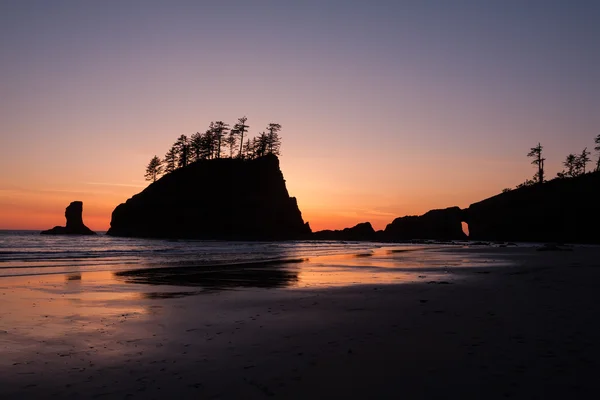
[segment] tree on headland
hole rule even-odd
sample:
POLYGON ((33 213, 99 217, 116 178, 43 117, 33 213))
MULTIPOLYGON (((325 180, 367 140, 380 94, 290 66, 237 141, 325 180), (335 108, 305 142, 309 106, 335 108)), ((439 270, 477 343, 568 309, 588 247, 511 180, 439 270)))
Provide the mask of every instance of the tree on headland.
POLYGON ((203 135, 202 147, 203 151, 204 159, 208 159, 215 158, 217 153, 217 138, 215 132, 209 128, 203 135))
POLYGON ((164 165, 164 173, 166 174, 174 171, 177 167, 177 151, 175 147, 171 147, 166 154, 163 161, 164 165))
POLYGON ((591 152, 587 151, 587 146, 578 157, 577 155, 576 165, 578 171, 578 175, 587 173, 586 172, 586 167, 590 160, 589 155, 590 157, 590 153, 591 152))
POLYGON ((253 159, 254 157, 254 155, 253 142, 248 138, 245 143, 243 149, 243 158, 246 159, 253 159))
POLYGON ((279 134, 281 130, 281 125, 277 123, 269 123, 265 131, 252 138, 244 135, 248 132, 247 117, 238 118, 237 123, 229 130, 229 125, 221 121, 211 122, 208 129, 204 133, 196 132, 189 137, 184 134, 180 135, 161 161, 157 156, 153 158, 147 168, 146 179, 155 181, 159 174, 167 174, 179 168, 183 168, 195 161, 221 158, 228 149, 229 157, 250 160, 265 156, 269 154, 280 155, 281 141, 279 134), (158 166, 154 175, 154 165, 158 166))
POLYGON ((542 153, 543 147, 540 143, 535 147, 531 149, 527 156, 533 158, 532 164, 538 166, 538 171, 535 176, 537 177, 537 183, 544 183, 544 164, 545 158, 542 157, 542 153))
POLYGON ((149 181, 156 182, 156 181, 158 177, 163 171, 162 162, 159 157, 155 155, 150 161, 147 167, 146 168, 145 179, 149 181))
POLYGON ((223 141, 224 136, 225 136, 229 129, 229 125, 224 123, 223 121, 216 121, 215 123, 211 122, 211 129, 214 134, 217 141, 216 158, 221 158, 221 145, 223 141))
POLYGON ((229 131, 229 135, 224 139, 224 143, 226 144, 229 149, 229 157, 233 159, 233 155, 234 149, 237 149, 237 134, 233 129, 229 131))
POLYGON ((598 157, 596 167, 596 171, 599 172, 600 172, 600 133, 594 140, 594 141, 596 145, 594 148, 595 151, 598 152, 598 157))
POLYGON ((268 137, 266 133, 265 132, 261 132, 258 137, 254 138, 253 141, 254 156, 257 157, 261 157, 267 154, 268 144, 268 137))
POLYGON ((177 166, 180 168, 187 166, 190 160, 190 145, 188 137, 185 135, 181 135, 177 140, 173 146, 177 154, 177 166))
POLYGON ((280 145, 280 139, 278 134, 281 129, 281 125, 276 123, 270 123, 267 127, 267 139, 268 153, 272 154, 279 155, 280 145))
POLYGON ((573 177, 577 176, 577 156, 573 154, 569 154, 566 158, 565 162, 563 163, 564 167, 565 165, 566 171, 564 171, 564 176, 567 177, 573 177))
POLYGON ((240 149, 238 155, 239 158, 243 158, 243 155, 244 133, 248 131, 249 126, 247 125, 246 124, 247 120, 247 116, 242 116, 244 117, 238 118, 238 121, 234 126, 231 131, 231 133, 235 133, 235 135, 239 135, 240 137, 240 149))
POLYGON ((190 153, 192 161, 197 161, 203 158, 202 145, 203 135, 199 132, 195 132, 197 133, 192 134, 190 138, 190 153))

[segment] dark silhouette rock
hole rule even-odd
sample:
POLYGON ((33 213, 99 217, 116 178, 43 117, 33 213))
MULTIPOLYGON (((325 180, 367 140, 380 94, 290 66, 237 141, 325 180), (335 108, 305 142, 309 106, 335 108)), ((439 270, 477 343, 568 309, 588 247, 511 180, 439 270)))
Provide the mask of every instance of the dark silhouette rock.
POLYGON ((408 216, 395 219, 392 223, 387 225, 383 233, 383 238, 391 241, 419 239, 440 240, 465 240, 467 237, 463 231, 461 222, 463 221, 462 210, 458 207, 445 208, 447 209, 432 210, 421 216, 408 216))
POLYGON ((313 233, 312 239, 321 240, 339 240, 362 241, 368 241, 375 240, 377 235, 371 224, 368 221, 363 223, 360 223, 353 227, 340 230, 324 230, 313 233))
POLYGON ((117 236, 167 238, 184 238, 238 240, 278 240, 306 238, 311 232, 308 223, 304 223, 295 198, 289 196, 277 157, 272 154, 254 160, 228 159, 201 160, 167 174, 138 194, 116 207, 112 214, 111 226, 107 234, 117 236))
POLYGON ((573 178, 557 179, 541 184, 525 187, 500 194, 471 205, 463 214, 464 221, 468 222, 471 240, 543 242, 600 243, 600 173, 596 172, 573 178))
POLYGON ((83 223, 82 215, 83 209, 83 203, 80 201, 74 201, 65 209, 66 227, 56 226, 54 228, 40 232, 41 234, 54 235, 92 235, 96 234, 83 223))

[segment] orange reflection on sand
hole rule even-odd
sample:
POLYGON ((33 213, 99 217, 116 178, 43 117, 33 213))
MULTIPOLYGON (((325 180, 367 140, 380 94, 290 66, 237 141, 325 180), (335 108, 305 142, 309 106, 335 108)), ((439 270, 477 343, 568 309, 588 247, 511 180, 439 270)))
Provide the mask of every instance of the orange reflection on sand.
POLYGON ((354 270, 343 267, 337 267, 329 265, 323 265, 315 264, 312 268, 308 266, 302 269, 298 274, 299 278, 297 286, 301 288, 319 286, 326 287, 356 285, 357 284, 384 284, 414 281, 415 279, 414 274, 379 271, 374 272, 370 271, 354 270))
POLYGON ((2 301, 0 312, 0 319, 4 333, 0 339, 3 348, 8 349, 10 353, 34 346, 56 346, 59 350, 68 339, 84 341, 92 347, 102 344, 121 323, 130 318, 145 318, 150 311, 141 302, 141 294, 130 285, 123 285, 113 279, 111 272, 95 272, 82 274, 9 277, 0 279, 0 294, 2 301))
MULTIPOLYGON (((358 284, 386 284, 417 281, 427 278, 431 279, 445 276, 446 272, 440 262, 435 263, 435 258, 440 258, 434 254, 426 255, 423 250, 432 250, 434 249, 411 246, 399 246, 391 248, 383 248, 372 251, 358 253, 317 257, 307 260, 301 267, 298 273, 298 282, 297 287, 310 287, 319 286, 324 287, 353 285, 358 284)), ((448 261, 446 255, 443 260, 448 261)))

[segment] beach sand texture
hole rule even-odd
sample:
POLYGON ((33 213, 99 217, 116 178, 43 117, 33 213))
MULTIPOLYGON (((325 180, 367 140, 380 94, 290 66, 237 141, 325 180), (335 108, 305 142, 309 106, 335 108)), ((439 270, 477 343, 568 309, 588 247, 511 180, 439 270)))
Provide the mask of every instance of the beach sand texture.
POLYGON ((49 398, 247 398, 396 398, 419 399, 445 398, 502 399, 595 398, 599 368, 600 248, 575 246, 574 251, 538 252, 533 248, 452 247, 401 251, 381 249, 376 252, 332 257, 319 257, 292 263, 199 271, 156 270, 127 274, 97 272, 1 278, 0 288, 0 399, 49 398))

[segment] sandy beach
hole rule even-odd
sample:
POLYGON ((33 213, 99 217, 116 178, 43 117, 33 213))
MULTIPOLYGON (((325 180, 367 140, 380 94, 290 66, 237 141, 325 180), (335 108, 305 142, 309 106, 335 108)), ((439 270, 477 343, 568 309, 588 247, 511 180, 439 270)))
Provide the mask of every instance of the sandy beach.
POLYGON ((1 278, 0 283, 0 398, 225 398, 394 398, 423 399, 446 398, 503 399, 594 398, 599 367, 600 247, 573 247, 572 251, 540 252, 532 248, 453 247, 409 250, 381 249, 372 253, 310 258, 287 263, 198 270, 189 267, 184 274, 175 269, 145 271, 133 273, 93 272, 1 278))

